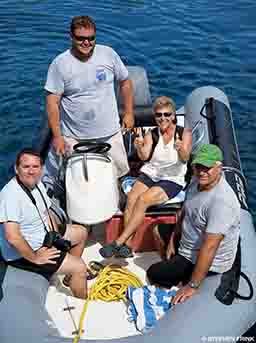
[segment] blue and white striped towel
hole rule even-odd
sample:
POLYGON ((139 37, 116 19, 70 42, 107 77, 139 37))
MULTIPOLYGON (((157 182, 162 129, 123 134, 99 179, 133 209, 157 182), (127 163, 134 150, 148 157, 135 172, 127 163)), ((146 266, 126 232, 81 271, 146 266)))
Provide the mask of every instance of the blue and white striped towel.
POLYGON ((126 296, 128 300, 128 320, 134 322, 137 330, 143 333, 147 332, 155 326, 157 320, 161 318, 171 307, 171 301, 172 297, 176 294, 177 288, 173 288, 170 290, 160 288, 153 286, 146 286, 139 288, 135 288, 129 286, 127 290, 126 296))

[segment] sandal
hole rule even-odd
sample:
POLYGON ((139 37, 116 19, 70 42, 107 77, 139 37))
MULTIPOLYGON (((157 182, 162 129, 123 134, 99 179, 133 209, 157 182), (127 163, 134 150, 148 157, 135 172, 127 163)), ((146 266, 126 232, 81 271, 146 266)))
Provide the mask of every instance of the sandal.
POLYGON ((122 244, 119 248, 115 254, 115 257, 120 258, 130 258, 134 256, 131 248, 125 244, 122 244))
POLYGON ((86 276, 87 280, 91 280, 97 277, 98 276, 98 272, 96 272, 91 269, 87 267, 87 278, 86 276))
POLYGON ((88 265, 90 269, 96 272, 100 272, 105 266, 101 263, 97 261, 90 261, 88 265))
POLYGON ((68 275, 65 275, 62 281, 62 282, 65 287, 69 287, 70 282, 72 275, 70 274, 66 274, 68 275))
POLYGON ((104 246, 100 248, 99 252, 101 256, 105 258, 109 258, 115 255, 117 252, 119 248, 119 247, 115 241, 112 242, 112 243, 104 245, 104 246))
MULTIPOLYGON (((97 271, 96 268, 93 268, 89 266, 88 268, 87 266, 87 273, 86 278, 87 280, 91 280, 97 277, 100 270, 97 271)), ((65 287, 70 287, 70 282, 72 275, 70 274, 66 274, 62 281, 62 282, 65 287)), ((101 269, 105 267, 98 262, 94 261, 92 261, 93 263, 100 264, 102 266, 101 269)))

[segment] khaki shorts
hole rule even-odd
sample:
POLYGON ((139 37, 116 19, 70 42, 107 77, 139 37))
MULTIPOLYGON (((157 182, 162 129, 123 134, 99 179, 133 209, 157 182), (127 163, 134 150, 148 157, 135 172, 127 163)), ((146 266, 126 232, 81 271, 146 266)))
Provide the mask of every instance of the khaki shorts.
POLYGON ((111 148, 109 152, 109 154, 114 162, 117 170, 117 174, 118 178, 125 175, 129 172, 129 168, 127 156, 123 140, 123 136, 121 132, 121 130, 114 135, 106 141, 107 143, 111 144, 111 148))
MULTIPOLYGON (((116 174, 118 178, 119 178, 125 175, 129 172, 129 168, 127 156, 123 140, 123 136, 121 130, 110 137, 102 138, 97 141, 101 142, 105 142, 111 144, 111 148, 108 153, 112 159, 116 168, 116 174)), ((48 156, 45 162, 43 175, 42 180, 48 190, 53 188, 58 174, 60 158, 57 155, 52 145, 48 155, 48 156)), ((66 152, 67 156, 71 154, 73 150, 73 146, 79 142, 76 139, 69 137, 64 136, 66 152)))

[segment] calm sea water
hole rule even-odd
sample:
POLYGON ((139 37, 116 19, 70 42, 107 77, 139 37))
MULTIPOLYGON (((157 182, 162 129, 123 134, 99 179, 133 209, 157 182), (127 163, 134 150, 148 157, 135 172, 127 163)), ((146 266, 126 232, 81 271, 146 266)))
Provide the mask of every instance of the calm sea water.
POLYGON ((255 152, 256 138, 256 122, 255 117, 256 99, 255 95, 256 83, 256 66, 255 62, 256 40, 255 24, 256 4, 254 0, 213 1, 193 0, 182 1, 164 0, 89 0, 85 1, 77 0, 54 1, 50 0, 0 0, 0 126, 1 130, 0 149, 0 187, 4 184, 10 175, 10 170, 17 152, 21 147, 29 145, 36 136, 43 117, 45 116, 43 88, 49 63, 56 55, 69 47, 69 22, 73 15, 87 14, 95 18, 98 27, 97 42, 112 46, 122 57, 126 64, 144 66, 148 73, 153 97, 164 94, 173 97, 179 106, 183 104, 187 95, 196 87, 211 84, 221 88, 228 96, 232 107, 241 158, 249 189, 249 203, 255 219, 256 215, 256 156, 255 152))
POLYGON ((212 1, 200 0, 175 1, 171 0, 66 0, 62 1, 44 0, 0 0, 0 161, 0 188, 6 182, 10 174, 16 153, 22 147, 30 145, 37 137, 39 127, 45 115, 43 88, 49 63, 56 55, 69 47, 69 25, 71 17, 82 14, 91 15, 96 21, 98 30, 97 42, 111 46, 121 55, 126 64, 145 66, 149 77, 152 96, 165 95, 173 97, 179 106, 183 104, 187 95, 196 87, 211 84, 220 88, 228 95, 231 104, 241 158, 248 185, 250 207, 256 223, 256 122, 255 118, 256 98, 256 28, 255 24, 256 8, 255 0, 212 1))

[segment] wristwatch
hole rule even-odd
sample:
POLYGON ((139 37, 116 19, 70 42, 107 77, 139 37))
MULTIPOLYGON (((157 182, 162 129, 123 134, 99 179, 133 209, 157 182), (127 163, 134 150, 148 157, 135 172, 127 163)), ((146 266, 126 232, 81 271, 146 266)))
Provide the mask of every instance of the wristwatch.
POLYGON ((192 280, 188 282, 188 285, 193 289, 198 289, 200 286, 201 282, 197 281, 192 281, 192 280))

